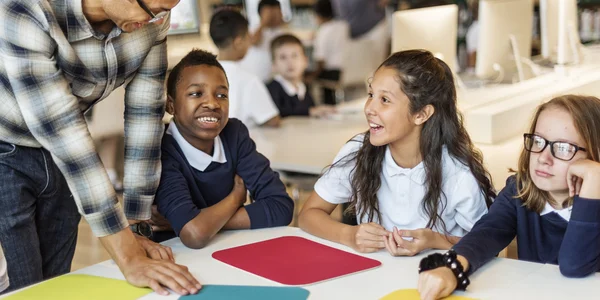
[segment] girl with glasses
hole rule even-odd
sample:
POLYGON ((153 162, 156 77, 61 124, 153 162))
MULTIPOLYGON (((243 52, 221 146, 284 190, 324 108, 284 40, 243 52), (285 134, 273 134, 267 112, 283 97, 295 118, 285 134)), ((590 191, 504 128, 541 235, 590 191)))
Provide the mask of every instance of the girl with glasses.
POLYGON ((449 295, 456 289, 464 289, 468 283, 468 276, 496 255, 516 237, 518 244, 518 259, 535 262, 558 264, 563 275, 567 277, 583 277, 600 270, 600 191, 600 165, 599 161, 600 133, 600 99, 593 97, 568 95, 555 98, 539 107, 536 112, 529 133, 524 135, 524 148, 521 153, 516 174, 508 178, 506 186, 498 195, 487 214, 476 223, 471 232, 464 237, 447 253, 430 255, 421 261, 418 288, 422 299, 438 299, 449 295))

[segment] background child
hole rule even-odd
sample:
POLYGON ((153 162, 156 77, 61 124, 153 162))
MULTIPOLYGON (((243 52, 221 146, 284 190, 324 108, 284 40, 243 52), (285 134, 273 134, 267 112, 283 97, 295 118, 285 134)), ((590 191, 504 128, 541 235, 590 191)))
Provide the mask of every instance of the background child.
POLYGON ((371 130, 353 138, 339 152, 332 165, 316 183, 315 190, 304 206, 299 218, 299 224, 302 229, 317 236, 347 245, 360 252, 371 252, 385 249, 393 255, 413 255, 427 248, 449 249, 457 240, 468 232, 476 221, 487 212, 487 205, 495 195, 489 175, 483 165, 482 155, 474 147, 460 119, 456 104, 456 94, 452 73, 447 65, 425 50, 409 50, 393 54, 377 69, 369 87, 369 94, 364 111, 371 130), (356 214, 359 225, 351 226, 334 221, 329 214, 339 205, 350 201, 349 211, 356 214))
POLYGON ((466 42, 468 57, 468 68, 474 68, 476 64, 476 55, 478 46, 479 36, 478 12, 479 4, 479 0, 469 0, 468 4, 472 15, 473 21, 468 30, 466 36, 466 42))
POLYGON ((203 248, 221 229, 254 229, 287 225, 291 222, 294 205, 277 173, 271 170, 268 160, 258 152, 245 126, 238 120, 229 118, 228 81, 224 70, 213 54, 200 50, 194 50, 187 55, 172 70, 167 81, 167 111, 174 116, 162 141, 162 175, 156 198, 159 212, 167 218, 176 233, 188 248, 203 248), (247 188, 255 202, 244 206, 247 188))
MULTIPOLYGON (((506 187, 499 193, 490 210, 454 248, 458 260, 466 273, 472 273, 492 258, 517 237, 519 259, 534 262, 559 264, 561 273, 568 277, 583 277, 600 270, 600 182, 599 150, 600 146, 600 98, 567 95, 555 98, 539 107, 536 112, 529 133, 524 135, 524 148, 521 153, 516 174, 508 179, 506 187)), ((422 299, 438 299, 449 295, 457 287, 457 279, 448 267, 440 267, 420 273, 419 290, 422 299)))
POLYGON ((246 126, 251 127, 259 125, 278 126, 280 122, 279 112, 263 82, 255 75, 248 72, 239 66, 239 62, 246 54, 251 41, 248 31, 248 22, 240 13, 234 10, 222 10, 215 13, 211 19, 210 26, 210 35, 219 50, 219 61, 228 75, 230 90, 229 89, 230 113, 231 117, 240 119, 246 126))
POLYGON ((273 61, 273 69, 276 73, 275 77, 267 86, 273 100, 279 110, 281 118, 292 115, 300 115, 316 117, 321 117, 335 112, 332 106, 316 106, 311 95, 303 81, 303 76, 308 64, 308 60, 305 54, 303 46, 301 42, 296 36, 285 34, 274 39, 271 46, 271 50, 273 61))
MULTIPOLYGON (((335 82, 339 82, 343 65, 344 54, 349 41, 349 25, 344 21, 334 19, 334 15, 332 6, 329 0, 318 0, 313 6, 319 28, 316 32, 313 48, 313 57, 316 64, 315 73, 311 75, 311 80, 316 78, 335 82)), ((335 90, 323 86, 323 95, 325 104, 336 105, 335 90)))
POLYGON ((266 84, 272 77, 272 69, 270 47, 272 40, 284 32, 284 24, 280 1, 276 0, 260 0, 258 7, 258 11, 260 18, 260 24, 255 28, 251 28, 251 46, 246 56, 240 61, 240 66, 249 72, 255 75, 266 84))

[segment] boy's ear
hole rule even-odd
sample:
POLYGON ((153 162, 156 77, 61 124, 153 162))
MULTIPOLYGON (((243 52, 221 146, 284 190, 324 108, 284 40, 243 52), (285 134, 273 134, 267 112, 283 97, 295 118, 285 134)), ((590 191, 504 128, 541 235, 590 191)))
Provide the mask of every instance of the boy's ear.
POLYGON ((241 46, 243 43, 244 36, 236 36, 233 40, 232 45, 235 50, 236 48, 236 50, 241 48, 241 46))
POLYGON ((416 126, 421 125, 425 123, 435 112, 435 108, 432 105, 428 104, 420 111, 415 114, 413 120, 416 126))
POLYGON ((174 101, 172 97, 168 95, 167 97, 166 108, 166 112, 172 115, 174 114, 174 101))
POLYGON ((305 69, 308 68, 309 64, 309 59, 305 51, 304 52, 304 48, 302 48, 302 52, 304 60, 304 67, 305 69))

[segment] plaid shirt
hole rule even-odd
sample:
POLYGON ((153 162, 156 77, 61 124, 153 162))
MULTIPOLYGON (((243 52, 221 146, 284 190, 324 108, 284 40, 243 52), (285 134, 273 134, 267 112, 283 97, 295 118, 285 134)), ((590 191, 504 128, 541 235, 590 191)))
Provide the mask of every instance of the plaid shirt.
POLYGON ((164 128, 161 121, 164 111, 164 80, 167 68, 166 36, 169 25, 168 19, 163 25, 150 24, 132 33, 125 33, 116 27, 106 35, 93 29, 83 14, 81 0, 0 0, 0 140, 17 145, 47 149, 65 177, 81 213, 87 220, 96 236, 110 235, 127 227, 127 219, 148 220, 151 215, 151 206, 160 176, 160 142, 164 128), (121 85, 125 85, 125 148, 124 208, 119 204, 115 193, 96 151, 84 117, 84 112, 121 85))

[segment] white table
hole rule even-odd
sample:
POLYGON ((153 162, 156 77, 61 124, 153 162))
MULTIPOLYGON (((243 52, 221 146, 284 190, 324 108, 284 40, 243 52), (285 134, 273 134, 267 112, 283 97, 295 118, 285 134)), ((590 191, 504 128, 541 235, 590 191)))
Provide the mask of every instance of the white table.
MULTIPOLYGON (((510 259, 496 258, 490 262, 473 275, 467 292, 461 292, 456 294, 482 299, 514 300, 523 299, 593 299, 600 295, 600 274, 595 274, 583 279, 568 279, 561 276, 556 266, 525 262, 510 259)), ((294 227, 280 227, 270 229, 221 232, 206 248, 199 250, 187 249, 177 238, 164 243, 173 249, 177 263, 187 266, 194 276, 204 284, 275 286, 283 285, 248 273, 211 258, 212 253, 216 251, 281 236, 301 236, 345 251, 354 252, 350 248, 314 237, 294 227)), ((310 291, 309 299, 378 299, 398 289, 415 289, 417 284, 417 265, 424 254, 413 257, 393 257, 384 251, 362 255, 382 262, 381 266, 374 269, 303 287, 310 291)), ((123 275, 111 260, 79 270, 75 273, 94 275, 118 279, 124 279, 123 275)), ((140 299, 146 300, 161 299, 177 299, 178 296, 163 297, 153 293, 140 299)))
POLYGON ((354 111, 350 114, 348 109, 344 114, 338 115, 338 119, 319 119, 304 117, 285 117, 280 128, 250 128, 250 134, 257 146, 257 150, 271 161, 271 167, 275 170, 296 172, 314 175, 319 175, 324 167, 332 163, 335 156, 346 142, 354 136, 367 130, 368 126, 364 114, 354 111))

